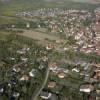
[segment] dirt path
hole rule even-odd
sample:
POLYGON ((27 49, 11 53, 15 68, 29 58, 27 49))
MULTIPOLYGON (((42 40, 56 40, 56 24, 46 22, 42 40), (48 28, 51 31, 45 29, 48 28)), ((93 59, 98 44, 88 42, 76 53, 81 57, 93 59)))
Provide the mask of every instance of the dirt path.
POLYGON ((51 40, 53 40, 64 41, 59 38, 59 37, 47 34, 41 33, 42 32, 37 32, 33 30, 23 30, 23 34, 22 32, 21 35, 31 38, 36 39, 42 41, 40 40, 45 40, 47 38, 51 40))

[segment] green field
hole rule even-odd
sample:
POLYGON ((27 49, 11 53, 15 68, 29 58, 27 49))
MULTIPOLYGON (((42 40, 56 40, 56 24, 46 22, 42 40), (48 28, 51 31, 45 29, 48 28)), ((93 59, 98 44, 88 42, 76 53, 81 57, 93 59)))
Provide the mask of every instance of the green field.
POLYGON ((100 5, 96 4, 92 4, 82 3, 78 3, 70 1, 64 1, 60 3, 61 2, 54 1, 52 0, 48 2, 44 0, 12 0, 8 2, 0 2, 0 24, 6 24, 11 23, 9 24, 18 22, 19 18, 16 18, 16 13, 23 11, 31 11, 35 9, 44 8, 59 8, 74 9, 84 9, 92 11, 94 11, 94 9, 95 9, 100 5), (12 18, 9 18, 10 17, 12 18))
POLYGON ((0 40, 6 39, 5 38, 9 33, 10 35, 10 33, 2 31, 0 31, 0 40))
POLYGON ((100 5, 94 4, 80 3, 73 2, 69 1, 64 1, 60 3, 60 2, 55 1, 47 2, 43 0, 11 0, 11 2, 7 2, 7 4, 5 3, 1 3, 0 6, 0 10, 1 14, 10 16, 14 16, 15 15, 17 11, 30 10, 40 8, 57 8, 55 7, 61 8, 63 8, 72 9, 70 8, 75 9, 83 9, 92 10, 96 8, 96 7, 100 5))

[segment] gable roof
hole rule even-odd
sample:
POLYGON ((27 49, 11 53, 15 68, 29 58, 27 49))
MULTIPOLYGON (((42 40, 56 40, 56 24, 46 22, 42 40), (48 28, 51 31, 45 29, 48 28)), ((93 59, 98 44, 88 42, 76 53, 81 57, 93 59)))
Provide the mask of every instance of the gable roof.
POLYGON ((44 99, 49 99, 50 98, 52 94, 48 92, 44 91, 43 90, 40 94, 40 97, 44 99))

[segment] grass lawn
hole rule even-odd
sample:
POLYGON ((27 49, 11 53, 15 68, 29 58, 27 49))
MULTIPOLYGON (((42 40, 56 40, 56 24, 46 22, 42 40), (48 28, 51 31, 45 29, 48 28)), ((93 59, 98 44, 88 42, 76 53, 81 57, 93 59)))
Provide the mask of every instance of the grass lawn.
POLYGON ((5 38, 6 36, 10 34, 10 33, 2 31, 0 31, 0 40, 6 39, 5 38))
POLYGON ((0 25, 3 24, 9 24, 17 22, 16 21, 16 19, 12 18, 7 18, 9 17, 5 18, 7 17, 0 16, 0 25))

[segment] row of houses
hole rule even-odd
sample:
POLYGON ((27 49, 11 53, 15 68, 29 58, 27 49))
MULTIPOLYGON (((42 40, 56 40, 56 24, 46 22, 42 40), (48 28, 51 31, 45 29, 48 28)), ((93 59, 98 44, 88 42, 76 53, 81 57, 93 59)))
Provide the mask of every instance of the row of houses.
MULTIPOLYGON (((58 62, 50 62, 48 66, 50 67, 51 73, 54 73, 51 75, 55 75, 52 77, 56 77, 54 76, 58 77, 62 82, 63 80, 64 79, 68 77, 68 75, 73 75, 70 77, 75 77, 75 73, 79 75, 77 78, 82 77, 83 83, 79 85, 79 91, 83 93, 86 93, 88 95, 89 99, 90 100, 92 100, 89 98, 94 98, 96 99, 92 99, 94 100, 99 100, 100 98, 99 92, 100 90, 99 91, 100 87, 100 81, 99 83, 100 77, 100 64, 98 63, 99 64, 94 63, 80 62, 82 63, 76 62, 76 63, 74 62, 70 63, 74 65, 74 67, 73 67, 70 69, 69 69, 65 67, 64 68, 60 67, 60 63, 58 62), (96 95, 91 95, 94 93, 96 95), (71 74, 72 73, 74 74, 71 74)), ((60 84, 59 86, 60 82, 56 82, 56 80, 49 80, 47 84, 47 88, 50 89, 55 89, 60 86, 60 84)), ((62 65, 64 63, 63 61, 62 65)), ((68 81, 70 81, 69 79, 68 81)), ((72 84, 74 84, 73 82, 72 84)))
MULTIPOLYGON (((97 25, 94 25, 93 22, 92 24, 93 20, 91 13, 87 12, 86 11, 84 15, 84 13, 80 11, 80 13, 77 13, 73 11, 74 12, 68 11, 70 12, 62 16, 61 17, 60 19, 58 15, 54 20, 53 17, 51 21, 50 19, 48 22, 49 25, 48 25, 51 30, 52 33, 63 33, 61 34, 65 35, 65 37, 73 36, 76 41, 77 41, 76 44, 78 44, 78 47, 72 49, 75 49, 76 52, 77 50, 81 52, 88 53, 96 53, 98 56, 100 52, 99 39, 100 38, 99 33, 100 32, 96 31, 93 28, 93 24, 95 28, 96 26, 96 29, 97 31, 97 25), (91 24, 87 26, 87 24, 86 26, 82 24, 86 24, 85 23, 89 24, 91 24), (59 18, 59 20, 56 19, 59 18), (90 22, 87 21, 91 20, 90 21, 90 22)), ((69 47, 68 47, 66 48, 71 48, 69 47)))
MULTIPOLYGON (((34 14, 32 15, 37 15, 41 18, 42 18, 41 15, 44 16, 43 21, 44 24, 46 24, 46 28, 48 28, 50 32, 48 32, 52 34, 58 33, 58 34, 60 33, 66 37, 66 38, 70 36, 73 36, 76 41, 77 41, 76 44, 79 45, 74 48, 73 48, 76 52, 78 49, 78 51, 86 53, 96 53, 98 56, 100 53, 100 42, 99 44, 100 40, 99 42, 100 37, 99 30, 99 17, 100 19, 99 14, 100 16, 99 11, 99 10, 94 11, 94 13, 96 17, 95 19, 92 15, 94 15, 88 11, 84 10, 77 10, 73 9, 69 10, 63 9, 54 8, 50 8, 46 9, 44 8, 42 9, 43 8, 36 10, 30 13, 34 14), (54 16, 51 17, 49 16, 48 12, 49 13, 54 16), (49 17, 47 17, 48 15, 49 17), (36 14, 37 13, 39 14, 36 14)), ((26 27, 29 28, 30 26, 28 23, 26 27)), ((27 14, 27 12, 25 12, 23 13, 27 14)), ((71 48, 69 47, 68 47, 66 48, 71 48)), ((41 27, 40 24, 39 26, 41 27)))

